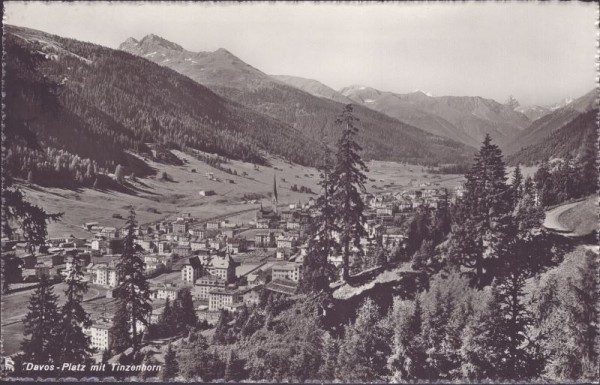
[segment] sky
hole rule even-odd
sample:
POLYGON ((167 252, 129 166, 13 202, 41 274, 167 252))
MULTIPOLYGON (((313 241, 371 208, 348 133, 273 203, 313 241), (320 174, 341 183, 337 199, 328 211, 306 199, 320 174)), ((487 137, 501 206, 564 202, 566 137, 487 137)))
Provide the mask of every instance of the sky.
POLYGON ((597 27, 598 9, 596 4, 576 2, 562 3, 513 2, 423 3, 178 3, 78 2, 71 3, 43 2, 5 2, 5 23, 37 29, 54 34, 115 48, 130 36, 138 39, 153 33, 193 51, 212 51, 223 47, 249 64, 268 74, 298 76, 318 80, 335 89, 357 84, 399 93, 413 92, 418 89, 435 95, 480 96, 503 102, 512 94, 523 105, 548 105, 567 97, 578 97, 590 91, 596 84, 597 27))

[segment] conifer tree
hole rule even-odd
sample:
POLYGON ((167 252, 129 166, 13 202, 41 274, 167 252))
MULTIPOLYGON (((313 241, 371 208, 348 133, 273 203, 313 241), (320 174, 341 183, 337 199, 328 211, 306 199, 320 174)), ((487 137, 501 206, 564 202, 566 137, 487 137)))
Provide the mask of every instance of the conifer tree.
POLYGON ((166 382, 173 379, 178 374, 179 370, 176 352, 173 349, 171 344, 169 344, 167 351, 165 355, 165 362, 163 370, 160 371, 160 377, 161 381, 166 382))
POLYGON ((355 322, 346 328, 344 339, 340 346, 338 358, 338 371, 336 377, 346 381, 372 381, 383 378, 387 373, 387 358, 390 348, 382 328, 378 323, 380 317, 378 306, 368 297, 359 310, 355 322))
POLYGON ((181 288, 177 293, 176 303, 178 304, 178 309, 180 313, 180 317, 178 317, 181 323, 180 330, 186 330, 186 328, 191 328, 195 327, 198 321, 197 318, 193 303, 193 299, 190 290, 187 288, 181 288))
POLYGON ((325 332, 322 339, 322 361, 321 365, 319 369, 319 378, 326 381, 331 381, 335 379, 337 365, 339 346, 338 340, 333 337, 329 332, 325 332))
POLYGON ((471 169, 466 175, 465 192, 459 203, 451 240, 449 247, 449 259, 455 265, 462 266, 470 270, 475 285, 480 288, 491 282, 496 273, 495 265, 498 257, 494 251, 494 246, 503 242, 502 233, 512 210, 510 191, 506 181, 505 165, 502 159, 502 154, 497 145, 491 143, 491 137, 487 134, 471 169))
POLYGON ((81 260, 79 256, 75 254, 72 261, 72 266, 66 279, 67 287, 65 291, 66 301, 62 308, 61 314, 62 316, 58 332, 58 337, 61 342, 60 351, 60 358, 62 362, 79 363, 86 363, 91 357, 94 351, 90 344, 90 337, 83 332, 83 327, 88 327, 92 324, 89 314, 83 309, 82 305, 83 295, 88 289, 87 282, 83 281, 84 276, 81 270, 81 260))
POLYGON ((10 284, 20 282, 22 278, 21 259, 17 258, 14 253, 4 252, 4 250, 0 256, 2 272, 2 293, 6 294, 10 292, 10 284))
POLYGON ((336 120, 336 124, 342 126, 342 133, 337 145, 336 163, 331 176, 332 188, 334 192, 332 197, 335 204, 337 216, 337 223, 340 229, 340 242, 343 260, 342 265, 342 279, 347 282, 349 278, 349 260, 353 246, 362 251, 360 240, 366 233, 363 224, 365 220, 364 215, 364 204, 361 195, 365 190, 364 185, 367 179, 365 173, 368 169, 359 154, 362 149, 354 138, 358 134, 358 129, 355 124, 359 121, 353 114, 352 105, 346 105, 342 113, 336 120))
POLYGON ((109 330, 109 351, 114 354, 122 352, 132 345, 130 330, 130 317, 129 319, 127 304, 124 302, 119 302, 114 314, 111 327, 109 330))
POLYGON ((60 350, 61 342, 58 338, 58 327, 60 320, 60 315, 57 304, 58 296, 53 292, 53 288, 47 276, 43 275, 41 278, 39 287, 35 290, 30 299, 28 309, 29 311, 23 322, 25 339, 22 343, 22 347, 24 354, 24 361, 38 363, 58 363, 60 358, 60 350))
POLYGON ((523 192, 523 176, 521 172, 520 165, 517 164, 513 173, 511 184, 512 203, 514 207, 517 203, 521 199, 523 192))
POLYGON ((119 279, 119 284, 116 290, 117 299, 121 306, 119 307, 126 310, 128 318, 129 329, 131 332, 131 342, 134 352, 137 352, 140 341, 140 335, 138 329, 140 324, 148 327, 148 317, 151 311, 149 286, 144 271, 144 263, 138 253, 134 242, 136 238, 135 232, 137 225, 135 214, 132 206, 126 225, 127 233, 124 239, 123 250, 119 263, 117 265, 117 275, 119 279))
POLYGON ((328 257, 334 253, 339 252, 340 247, 333 235, 335 231, 339 230, 336 223, 336 209, 333 201, 334 187, 331 181, 332 161, 329 148, 323 139, 323 159, 320 166, 321 178, 319 184, 322 189, 322 194, 316 199, 316 208, 318 215, 311 219, 309 230, 309 239, 307 253, 303 260, 303 272, 300 283, 301 290, 306 293, 329 290, 329 283, 334 277, 333 266, 328 262, 328 257))
POLYGON ((425 378, 426 371, 426 356, 421 336, 422 330, 422 311, 419 298, 417 297, 413 304, 411 301, 395 301, 392 313, 395 320, 392 353, 388 359, 388 366, 393 377, 393 382, 403 382, 425 378))
POLYGON ((175 331, 175 318, 173 312, 173 308, 171 307, 169 297, 165 298, 165 305, 161 314, 158 322, 159 332, 161 335, 161 337, 168 337, 172 335, 175 331))

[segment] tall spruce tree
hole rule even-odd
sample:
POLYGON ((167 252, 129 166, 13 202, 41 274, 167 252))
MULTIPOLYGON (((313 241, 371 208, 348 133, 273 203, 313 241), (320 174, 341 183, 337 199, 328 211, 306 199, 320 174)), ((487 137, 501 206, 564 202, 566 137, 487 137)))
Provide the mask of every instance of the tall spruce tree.
POLYGON ((169 343, 167 351, 165 355, 165 362, 163 370, 161 370, 160 375, 160 380, 164 382, 171 380, 178 374, 179 370, 176 352, 173 349, 171 344, 169 343))
POLYGON ((82 305, 83 295, 88 289, 87 282, 83 281, 84 276, 81 269, 82 261, 78 254, 74 254, 72 261, 71 268, 66 279, 67 287, 65 291, 66 301, 62 308, 61 313, 62 317, 60 323, 58 333, 58 337, 61 342, 60 351, 60 358, 62 362, 79 363, 83 364, 89 361, 94 351, 90 344, 90 337, 83 332, 83 327, 88 327, 92 324, 89 314, 83 309, 82 305))
POLYGON ((2 293, 6 294, 10 292, 10 284, 20 282, 22 279, 22 271, 21 266, 23 262, 20 258, 16 257, 14 253, 2 251, 2 255, 0 255, 1 264, 2 272, 2 293))
POLYGON ((42 275, 39 286, 32 294, 28 308, 29 311, 23 322, 25 339, 22 343, 22 347, 24 354, 24 361, 28 362, 44 364, 51 363, 58 363, 60 359, 60 347, 62 343, 58 337, 58 327, 60 320, 60 315, 57 304, 58 296, 54 294, 52 285, 46 275, 42 275))
POLYGON ((493 143, 487 134, 471 169, 466 175, 465 192, 463 197, 459 202, 451 240, 449 247, 449 260, 455 265, 462 266, 470 270, 475 286, 481 288, 491 282, 496 273, 497 256, 494 252, 494 246, 503 243, 502 231, 506 225, 513 207, 509 186, 506 182, 506 172, 501 150, 493 143))
POLYGON ((353 109, 351 105, 346 105, 343 111, 336 119, 336 124, 342 127, 342 133, 337 145, 336 163, 331 176, 332 187, 337 216, 337 223, 340 229, 340 242, 343 260, 342 265, 342 279, 347 282, 350 276, 349 271, 350 265, 349 261, 353 246, 362 251, 360 239, 367 234, 363 225, 365 220, 363 211, 365 206, 361 196, 365 190, 366 174, 367 168, 359 153, 362 149, 355 139, 358 132, 356 124, 359 120, 353 114, 353 109))
POLYGON ((125 309, 127 313, 129 329, 131 332, 131 342, 134 352, 138 351, 140 341, 139 324, 148 326, 148 317, 151 311, 149 286, 144 271, 144 263, 137 251, 135 241, 137 224, 134 210, 132 206, 126 225, 127 233, 124 239, 123 250, 119 263, 117 265, 117 275, 119 279, 119 284, 116 290, 117 300, 120 305, 120 309, 125 309))
POLYGON ((329 291, 329 283, 334 277, 334 271, 333 267, 329 262, 328 257, 334 253, 339 252, 340 246, 332 234, 339 229, 336 223, 336 209, 333 202, 334 186, 331 180, 331 175, 333 166, 329 148, 323 139, 323 157, 320 167, 320 175, 321 179, 319 183, 323 191, 316 201, 316 210, 318 215, 311 219, 309 230, 309 238, 307 252, 303 260, 303 273, 301 278, 300 287, 302 291, 306 293, 310 292, 325 291, 329 291))
POLYGON ((121 353, 132 345, 130 332, 130 328, 127 304, 124 302, 119 302, 116 309, 113 317, 112 324, 109 330, 109 351, 113 354, 121 353))
POLYGON ((176 329, 175 321, 176 323, 175 315, 168 296, 165 300, 165 305, 161 314, 158 321, 158 330, 161 337, 169 337, 176 333, 175 327, 176 329))
POLYGON ((194 307, 193 303, 193 299, 190 290, 187 288, 181 288, 177 293, 176 303, 178 304, 178 309, 180 313, 180 317, 178 317, 180 321, 181 325, 178 327, 180 331, 185 331, 196 326, 198 321, 194 307))
POLYGON ((517 164, 513 173, 511 182, 511 186, 512 202, 514 206, 521 199, 523 192, 523 176, 519 165, 517 164))
POLYGON ((336 377, 346 381, 373 381, 384 378, 387 374, 387 357, 390 353, 390 347, 383 329, 379 322, 380 319, 379 308, 371 299, 367 297, 357 314, 356 321, 346 327, 344 339, 340 346, 338 357, 338 365, 336 377))
POLYGON ((406 382, 426 378, 426 355, 424 346, 421 335, 422 331, 422 310, 418 296, 415 301, 406 301, 396 300, 392 312, 395 321, 392 353, 388 359, 388 367, 393 377, 393 382, 406 382))

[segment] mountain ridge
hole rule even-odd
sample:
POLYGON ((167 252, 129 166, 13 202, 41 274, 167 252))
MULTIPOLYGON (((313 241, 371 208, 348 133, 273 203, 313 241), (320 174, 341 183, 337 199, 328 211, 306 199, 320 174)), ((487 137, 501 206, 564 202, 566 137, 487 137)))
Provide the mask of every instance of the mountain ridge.
POLYGON ((485 134, 489 133, 498 143, 502 145, 509 141, 511 136, 528 126, 530 122, 527 117, 493 100, 475 96, 431 96, 420 90, 411 93, 401 94, 379 90, 372 87, 357 85, 341 88, 340 93, 357 102, 434 134, 450 138, 472 146, 477 146, 482 141, 485 134))
MULTIPOLYGON (((221 96, 241 104, 255 111, 286 123, 302 132, 309 138, 327 138, 328 143, 334 143, 341 129, 335 125, 335 118, 343 108, 343 103, 317 96, 269 76, 223 49, 212 52, 196 52, 171 50, 160 45, 142 47, 123 43, 120 48, 132 54, 143 57, 160 65, 168 67, 202 84, 221 96)), ((363 155, 369 159, 394 160, 418 163, 458 163, 466 161, 475 148, 427 132, 364 106, 357 104, 354 109, 363 126, 358 139, 364 150, 363 155)))
POLYGON ((530 146, 540 144, 545 140, 554 132, 565 126, 577 118, 581 115, 598 108, 598 90, 595 88, 589 92, 582 96, 573 100, 568 104, 549 113, 534 121, 529 127, 514 138, 505 148, 505 152, 510 155, 514 154, 530 146))

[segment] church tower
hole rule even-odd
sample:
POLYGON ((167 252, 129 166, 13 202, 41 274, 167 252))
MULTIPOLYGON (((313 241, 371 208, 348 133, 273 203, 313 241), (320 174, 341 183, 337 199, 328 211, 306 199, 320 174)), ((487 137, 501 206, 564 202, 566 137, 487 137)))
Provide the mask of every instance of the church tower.
POLYGON ((278 214, 278 198, 276 182, 276 177, 274 173, 273 185, 272 202, 272 208, 274 213, 277 214, 278 214))

